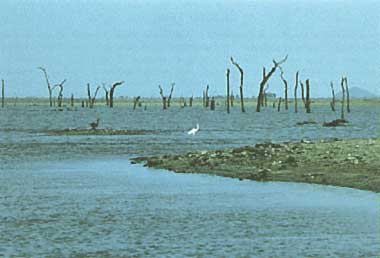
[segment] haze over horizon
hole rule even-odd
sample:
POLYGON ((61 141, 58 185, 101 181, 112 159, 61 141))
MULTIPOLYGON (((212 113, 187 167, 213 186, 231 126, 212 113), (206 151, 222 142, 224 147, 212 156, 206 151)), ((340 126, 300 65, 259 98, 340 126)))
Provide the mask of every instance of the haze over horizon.
MULTIPOLYGON (((301 80, 310 79, 312 97, 330 97, 330 81, 334 80, 335 90, 339 92, 341 76, 348 76, 349 87, 359 87, 379 95, 380 80, 378 74, 380 59, 378 44, 380 32, 380 3, 376 1, 235 1, 123 1, 119 0, 103 1, 33 1, 5 0, 0 2, 1 23, 0 32, 3 38, 0 42, 0 79, 6 80, 6 97, 47 96, 46 82, 41 71, 35 69, 40 66, 46 67, 52 85, 66 79, 63 95, 68 98, 72 93, 77 97, 86 95, 87 81, 93 88, 103 82, 110 83, 123 79, 126 84, 116 90, 116 96, 132 96, 159 97, 158 84, 162 85, 165 92, 169 91, 171 82, 177 83, 173 96, 200 96, 205 86, 210 84, 210 95, 225 95, 226 68, 231 68, 231 82, 234 93, 238 93, 239 73, 229 60, 232 55, 245 71, 244 92, 246 97, 256 96, 262 75, 262 67, 271 68, 273 59, 280 60, 288 53, 288 61, 282 66, 289 84, 289 95, 293 96, 295 73, 299 70, 301 80)), ((269 91, 283 95, 283 84, 278 70, 269 82, 269 91)))

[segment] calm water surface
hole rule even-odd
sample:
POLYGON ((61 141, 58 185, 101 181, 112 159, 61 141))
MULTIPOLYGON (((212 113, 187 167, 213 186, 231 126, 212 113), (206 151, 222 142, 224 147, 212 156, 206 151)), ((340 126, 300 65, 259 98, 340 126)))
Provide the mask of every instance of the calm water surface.
POLYGON ((266 257, 378 257, 380 253, 380 211, 379 194, 351 189, 302 184, 280 183, 261 183, 250 181, 242 181, 205 175, 184 175, 132 165, 127 160, 134 156, 184 152, 194 150, 217 149, 252 144, 256 142, 327 138, 352 138, 375 137, 379 127, 375 122, 380 112, 363 107, 355 109, 349 117, 350 125, 346 128, 324 128, 319 125, 296 127, 295 122, 311 119, 321 123, 337 117, 326 108, 321 107, 308 117, 304 114, 278 113, 267 108, 261 115, 248 110, 247 114, 240 114, 237 109, 229 116, 222 111, 204 112, 199 109, 184 109, 174 108, 166 112, 156 109, 134 112, 125 108, 116 108, 111 111, 104 108, 57 112, 45 108, 35 107, 24 108, 16 107, 0 111, 0 256, 94 256, 181 257, 185 256, 266 257), (151 130, 155 132, 139 136, 48 136, 43 132, 51 129, 86 128, 96 117, 100 117, 100 127, 105 128, 151 130), (193 138, 183 133, 197 122, 201 123, 201 131, 193 138))

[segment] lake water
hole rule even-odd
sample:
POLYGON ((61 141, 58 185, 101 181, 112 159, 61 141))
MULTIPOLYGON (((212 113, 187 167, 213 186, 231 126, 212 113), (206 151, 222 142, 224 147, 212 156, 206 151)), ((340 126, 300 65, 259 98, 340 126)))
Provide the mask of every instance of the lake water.
POLYGON ((250 110, 243 115, 236 108, 230 116, 220 110, 215 112, 204 111, 199 108, 187 109, 172 108, 166 112, 148 107, 147 111, 134 111, 124 108, 107 109, 99 107, 93 110, 79 108, 75 111, 56 112, 42 107, 8 108, 0 112, 0 256, 61 256, 194 257, 248 257, 378 257, 380 253, 380 194, 351 189, 303 184, 283 183, 264 183, 237 180, 205 175, 179 174, 132 165, 128 161, 130 157, 232 147, 267 141, 282 141, 325 138, 365 138, 377 136, 379 111, 363 107, 356 107, 348 117, 350 124, 347 128, 322 128, 320 123, 337 118, 328 108, 320 107, 309 116, 303 113, 278 113, 269 108, 259 115, 250 110), (154 130, 147 135, 135 136, 48 136, 43 132, 50 129, 85 128, 100 116, 100 128, 154 130), (202 130, 194 137, 186 136, 185 131, 194 126, 198 121, 202 130), (319 124, 297 127, 295 123, 309 119, 316 120, 319 124))

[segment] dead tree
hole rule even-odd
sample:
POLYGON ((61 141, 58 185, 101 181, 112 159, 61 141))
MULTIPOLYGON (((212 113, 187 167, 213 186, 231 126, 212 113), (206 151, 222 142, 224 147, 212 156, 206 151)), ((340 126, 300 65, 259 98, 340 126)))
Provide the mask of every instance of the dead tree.
POLYGON ((284 73, 282 67, 280 66, 279 68, 281 72, 281 75, 280 75, 282 82, 283 80, 284 86, 284 96, 285 106, 285 110, 288 110, 288 85, 287 81, 284 77, 284 73))
POLYGON ((234 105, 234 96, 233 91, 231 91, 231 95, 230 100, 231 107, 235 106, 234 105))
POLYGON ((189 106, 192 107, 193 103, 193 97, 192 95, 189 99, 189 106))
POLYGON ((50 107, 54 106, 53 105, 52 94, 52 88, 48 78, 48 76, 45 68, 41 67, 36 68, 39 69, 44 73, 44 74, 48 89, 49 95, 49 99, 50 107))
POLYGON ((346 93, 347 99, 347 112, 350 113, 350 101, 349 90, 348 86, 347 77, 344 78, 345 82, 346 93))
POLYGON ((167 107, 170 107, 171 97, 172 99, 172 94, 174 89, 175 83, 172 83, 171 88, 171 90, 167 100, 167 107))
POLYGON ((64 79, 61 83, 54 85, 54 88, 53 86, 52 90, 57 87, 59 88, 59 92, 58 94, 57 101, 58 107, 62 107, 63 97, 63 85, 66 81, 66 79, 64 79))
POLYGON ((93 108, 95 103, 97 94, 100 88, 100 86, 99 86, 96 88, 94 96, 91 96, 90 84, 88 82, 87 84, 87 89, 88 99, 89 107, 92 108, 93 108))
POLYGON ((332 93, 332 102, 330 102, 330 104, 332 111, 336 112, 335 111, 335 94, 333 85, 333 81, 331 81, 330 84, 331 89, 332 93))
POLYGON ((74 94, 71 94, 71 98, 70 101, 71 107, 74 107, 74 94))
POLYGON ((310 88, 309 79, 307 79, 306 82, 306 113, 311 113, 310 107, 311 103, 310 96, 310 88))
POLYGON ((261 82, 260 81, 260 86, 257 103, 256 112, 260 112, 260 103, 262 100, 265 86, 270 77, 271 77, 279 66, 286 61, 288 56, 286 54, 285 58, 278 62, 276 62, 273 58, 273 63, 274 65, 268 74, 266 74, 265 69, 265 67, 263 67, 263 78, 261 82))
POLYGON ((244 72, 242 68, 241 68, 239 64, 234 61, 233 57, 230 58, 232 64, 235 65, 238 70, 239 70, 240 74, 240 92, 241 106, 241 110, 244 114, 245 111, 244 104, 243 87, 244 73, 244 72))
POLYGON ((210 101, 208 93, 209 89, 209 85, 207 85, 206 88, 205 92, 204 90, 205 95, 204 93, 205 98, 204 96, 205 100, 205 107, 207 108, 209 107, 209 103, 210 101))
POLYGON ((263 97, 261 99, 261 107, 267 106, 267 95, 266 93, 269 87, 269 84, 267 84, 264 89, 263 92, 263 97))
POLYGON ((297 71, 296 74, 295 84, 294 93, 295 109, 295 113, 299 112, 298 111, 297 100, 297 95, 298 83, 299 71, 297 71))
POLYGON ((210 106, 210 110, 214 111, 215 109, 215 100, 213 96, 211 99, 210 106))
POLYGON ((227 112, 229 115, 230 111, 230 69, 227 69, 226 77, 227 83, 227 101, 226 99, 227 103, 226 103, 227 105, 227 112))
POLYGON ((160 95, 162 99, 163 103, 163 108, 164 110, 167 109, 167 104, 166 102, 167 98, 168 97, 164 96, 162 87, 161 86, 160 84, 159 87, 158 85, 160 91, 160 95))
POLYGON ((344 119, 344 109, 345 95, 345 91, 344 82, 345 80, 343 76, 341 80, 342 97, 342 101, 341 114, 341 119, 344 119))
POLYGON ((106 105, 109 106, 109 90, 106 88, 105 83, 102 83, 103 87, 104 92, 105 90, 105 95, 106 105))
POLYGON ((2 108, 4 108, 5 104, 5 83, 3 79, 2 80, 2 108))
POLYGON ((280 97, 278 102, 278 106, 277 109, 279 113, 281 109, 281 107, 282 97, 280 97))
POLYGON ((304 85, 302 81, 300 81, 301 89, 301 95, 303 103, 306 109, 306 104, 304 92, 304 85))
POLYGON ((117 86, 119 86, 123 84, 125 82, 123 81, 120 81, 113 83, 110 89, 109 96, 109 104, 110 108, 113 108, 113 102, 114 92, 117 86))
POLYGON ((133 110, 135 110, 137 105, 138 105, 141 97, 139 96, 138 96, 134 98, 134 101, 133 110))

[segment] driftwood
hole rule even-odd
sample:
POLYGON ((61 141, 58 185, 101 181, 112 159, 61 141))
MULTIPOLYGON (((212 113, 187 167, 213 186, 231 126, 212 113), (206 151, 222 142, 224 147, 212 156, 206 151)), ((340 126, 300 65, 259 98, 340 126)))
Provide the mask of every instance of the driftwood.
POLYGON ((260 87, 259 91, 257 104, 256 108, 256 112, 260 112, 260 104, 262 100, 263 96, 264 89, 266 84, 269 79, 274 73, 279 66, 286 61, 288 56, 286 54, 285 58, 278 62, 273 59, 273 66, 269 72, 270 73, 266 74, 265 69, 265 67, 263 67, 263 77, 261 82, 260 83, 260 87))
POLYGON ((230 58, 232 64, 236 66, 240 73, 240 92, 241 106, 241 110, 244 114, 245 111, 244 102, 243 88, 244 78, 244 72, 242 68, 241 68, 239 64, 234 61, 233 57, 230 58))
POLYGON ((317 122, 313 121, 305 121, 301 122, 297 122, 296 125, 299 126, 313 124, 317 124, 317 122))
POLYGON ((230 69, 227 69, 226 77, 227 83, 227 97, 226 101, 227 107, 227 112, 229 115, 230 111, 230 69))
POLYGON ((117 86, 119 86, 123 84, 125 82, 123 81, 120 81, 113 83, 110 89, 109 96, 109 104, 110 108, 113 108, 113 102, 114 92, 117 86))

